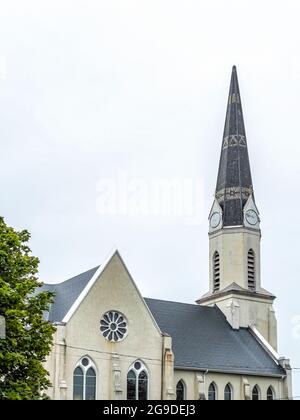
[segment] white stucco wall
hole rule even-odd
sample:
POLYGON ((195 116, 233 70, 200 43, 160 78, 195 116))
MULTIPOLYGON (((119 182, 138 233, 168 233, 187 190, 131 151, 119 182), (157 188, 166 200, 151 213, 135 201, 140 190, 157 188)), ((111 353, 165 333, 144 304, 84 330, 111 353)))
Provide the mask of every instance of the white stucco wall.
MULTIPOLYGON (((282 398, 282 383, 281 379, 246 375, 237 375, 208 372, 204 375, 204 391, 206 399, 208 398, 208 390, 209 386, 212 382, 216 385, 217 393, 217 400, 224 400, 224 394, 225 386, 229 383, 233 391, 233 400, 244 400, 245 398, 243 382, 245 380, 249 382, 251 394, 254 386, 257 384, 261 392, 261 399, 266 400, 268 386, 272 386, 276 398, 282 398)), ((179 380, 183 380, 186 386, 186 399, 194 400, 199 398, 199 389, 197 377, 199 373, 195 371, 177 370, 176 368, 174 377, 176 385, 179 380)))
POLYGON ((255 279, 258 290, 261 284, 260 275, 260 240, 261 236, 260 231, 243 228, 232 228, 230 229, 223 229, 209 235, 209 254, 210 286, 210 291, 213 292, 213 256, 216 250, 220 255, 220 289, 222 290, 234 282, 248 290, 247 260, 248 252, 252 248, 255 254, 255 279))
MULTIPOLYGON (((161 399, 162 355, 163 338, 124 265, 117 254, 115 254, 86 297, 65 327, 59 327, 65 330, 65 348, 56 346, 55 353, 66 353, 60 357, 65 360, 61 363, 59 376, 55 376, 55 357, 50 356, 47 366, 51 371, 51 379, 57 389, 61 380, 64 379, 67 385, 66 398, 71 400, 73 396, 73 371, 79 359, 87 354, 93 361, 97 370, 97 399, 115 399, 112 355, 118 354, 119 358, 120 376, 122 392, 120 398, 126 398, 126 382, 128 370, 134 361, 138 359, 144 363, 149 373, 149 399, 161 399), (128 324, 128 335, 123 341, 116 343, 110 342, 104 338, 100 332, 100 320, 103 314, 111 309, 121 312, 126 317, 128 324)), ((51 395, 59 398, 59 391, 51 395)))

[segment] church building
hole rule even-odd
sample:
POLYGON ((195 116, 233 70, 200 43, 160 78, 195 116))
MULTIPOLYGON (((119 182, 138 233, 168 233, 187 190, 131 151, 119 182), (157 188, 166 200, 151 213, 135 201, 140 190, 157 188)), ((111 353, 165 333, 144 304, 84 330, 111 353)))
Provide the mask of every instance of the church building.
POLYGON ((117 250, 98 266, 61 283, 44 285, 43 289, 53 291, 56 297, 47 314, 48 320, 56 325, 53 348, 46 363, 52 385, 48 390, 49 398, 60 400, 200 400, 271 400, 292 398, 292 381, 289 360, 277 354, 277 327, 273 304, 275 296, 263 288, 260 273, 260 243, 261 239, 260 218, 254 194, 236 69, 234 65, 232 72, 216 189, 209 217, 209 291, 203 296, 190 296, 198 301, 194 304, 181 303, 143 297, 117 250))

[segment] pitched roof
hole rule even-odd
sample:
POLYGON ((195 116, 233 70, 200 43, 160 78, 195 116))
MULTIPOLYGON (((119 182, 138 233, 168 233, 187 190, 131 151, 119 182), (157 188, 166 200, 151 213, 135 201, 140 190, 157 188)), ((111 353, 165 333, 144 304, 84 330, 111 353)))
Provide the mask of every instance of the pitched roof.
POLYGON ((236 67, 233 66, 230 85, 227 108, 220 160, 215 196, 223 210, 223 226, 234 226, 243 224, 243 208, 248 198, 253 192, 251 173, 247 145, 245 129, 239 88, 236 67))
MULTIPOLYGON (((258 297, 262 297, 266 299, 274 300, 275 296, 262 287, 260 287, 255 291, 254 292, 244 288, 237 284, 237 283, 234 282, 229 285, 225 287, 226 288, 214 292, 214 297, 219 297, 224 295, 228 295, 230 292, 242 295, 249 295, 253 296, 254 295, 258 297)), ((212 295, 210 291, 201 296, 197 301, 198 304, 202 304, 206 301, 211 300, 212 295)))
MULTIPOLYGON (((243 373, 263 375, 276 375, 281 376, 286 372, 279 366, 275 362, 267 352, 251 333, 249 329, 243 328, 233 330, 218 307, 210 307, 145 298, 145 302, 162 332, 172 337, 173 349, 175 356, 175 368, 209 369, 217 371, 225 371, 233 373, 243 373)), ((41 290, 49 290, 55 292, 55 299, 49 310, 48 320, 52 322, 61 322, 69 310, 96 272, 99 267, 96 267, 59 284, 45 284, 41 290)))
POLYGON ((161 330, 172 337, 172 344, 175 357, 175 367, 180 368, 211 369, 216 371, 264 375, 283 375, 284 371, 271 357, 254 336, 249 329, 245 328, 234 330, 226 320, 222 312, 216 307, 207 307, 198 305, 173 302, 146 298, 147 303, 161 330))
POLYGON ((41 291, 47 290, 55 293, 54 303, 50 305, 48 316, 48 320, 52 322, 61 322, 75 301, 99 267, 98 266, 87 271, 69 279, 63 282, 55 284, 44 284, 41 289, 41 291))

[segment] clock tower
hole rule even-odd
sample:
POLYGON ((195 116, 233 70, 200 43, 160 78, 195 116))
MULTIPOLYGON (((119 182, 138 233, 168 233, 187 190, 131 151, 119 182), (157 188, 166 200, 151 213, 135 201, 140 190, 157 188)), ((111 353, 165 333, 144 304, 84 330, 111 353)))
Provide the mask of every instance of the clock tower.
POLYGON ((241 101, 236 68, 234 65, 232 71, 220 160, 214 200, 209 217, 209 291, 196 302, 202 305, 217 305, 224 313, 229 323, 236 329, 243 327, 253 327, 275 350, 277 347, 277 326, 274 310, 272 304, 276 297, 261 287, 260 262, 260 246, 261 236, 259 212, 255 201, 241 101))

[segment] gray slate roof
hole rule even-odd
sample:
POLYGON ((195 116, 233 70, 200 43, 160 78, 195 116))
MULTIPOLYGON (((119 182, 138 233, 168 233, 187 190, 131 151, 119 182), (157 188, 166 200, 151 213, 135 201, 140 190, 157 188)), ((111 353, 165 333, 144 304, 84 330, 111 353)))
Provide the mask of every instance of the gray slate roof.
MULTIPOLYGON (((277 365, 248 329, 233 330, 218 307, 210 307, 145 298, 145 301, 162 332, 172 337, 176 368, 212 369, 218 371, 226 371, 234 373, 248 373, 264 375, 281 375, 285 373, 283 369, 277 365)), ((49 309, 48 320, 52 322, 61 322, 66 314, 98 268, 96 267, 61 283, 57 284, 45 284, 41 289, 55 292, 55 300, 49 309)))
POLYGON ((232 329, 226 320, 222 312, 216 307, 208 307, 192 304, 179 303, 145 298, 146 302, 161 330, 172 337, 173 349, 175 357, 175 367, 206 369, 212 369, 218 371, 226 371, 234 373, 248 373, 264 375, 284 375, 284 370, 277 365, 247 328, 241 328, 237 330, 232 329))
POLYGON ((44 284, 40 291, 48 290, 55 293, 55 299, 53 304, 51 305, 48 316, 48 320, 52 322, 61 322, 66 314, 89 281, 95 273, 99 267, 99 266, 96 267, 58 284, 44 284))

